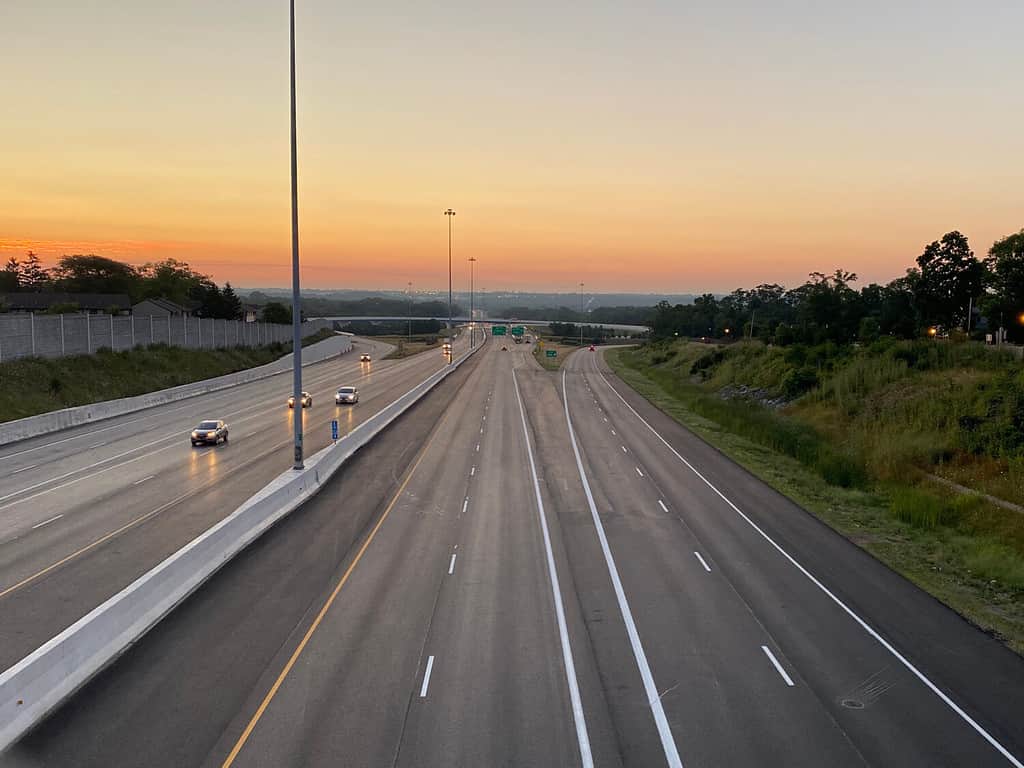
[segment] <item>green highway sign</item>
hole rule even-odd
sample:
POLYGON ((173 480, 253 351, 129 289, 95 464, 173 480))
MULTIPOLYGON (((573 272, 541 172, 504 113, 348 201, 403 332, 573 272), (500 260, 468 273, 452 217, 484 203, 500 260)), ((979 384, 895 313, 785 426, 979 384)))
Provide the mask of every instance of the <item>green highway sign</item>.
POLYGON ((511 334, 514 336, 522 336, 524 333, 524 326, 513 326, 511 329, 511 334))
POLYGON ((506 335, 507 330, 505 326, 496 326, 498 325, 492 327, 492 336, 502 336, 506 335))
POLYGON ((553 350, 549 349, 550 350, 546 350, 546 356, 550 358, 553 358, 557 356, 557 350, 553 350))

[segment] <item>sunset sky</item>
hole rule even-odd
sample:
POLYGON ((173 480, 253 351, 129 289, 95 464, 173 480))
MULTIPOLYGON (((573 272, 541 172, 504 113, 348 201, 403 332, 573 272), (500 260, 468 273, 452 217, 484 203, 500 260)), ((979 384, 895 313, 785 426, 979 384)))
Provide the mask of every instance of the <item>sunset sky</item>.
MULTIPOLYGON (((594 291, 704 292, 770 282, 796 285, 812 270, 850 269, 867 282, 900 276, 928 242, 959 228, 982 255, 996 238, 1024 228, 1024 3, 1019 0, 845 2, 777 0, 659 2, 373 3, 297 0, 302 284, 318 288, 439 288, 447 282, 447 207, 454 208, 456 287, 468 284, 467 257, 477 257, 477 286, 487 289, 571 290, 581 279, 594 291)), ((52 1, 2 3, 0 14, 3 113, 0 128, 0 258, 34 249, 50 264, 65 253, 91 252, 140 264, 172 256, 239 286, 285 286, 290 281, 286 0, 52 1)))

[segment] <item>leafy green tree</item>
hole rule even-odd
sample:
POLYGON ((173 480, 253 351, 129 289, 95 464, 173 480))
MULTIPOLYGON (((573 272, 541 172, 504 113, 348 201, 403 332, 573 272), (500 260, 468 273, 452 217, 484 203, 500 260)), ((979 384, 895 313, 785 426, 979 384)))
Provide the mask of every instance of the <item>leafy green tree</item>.
POLYGON ((15 256, 11 256, 2 271, 0 269, 0 292, 7 293, 12 293, 18 291, 20 287, 20 264, 15 256))
POLYGON ((1024 327, 1020 322, 1021 313, 1024 312, 1024 228, 1021 231, 998 240, 991 247, 985 260, 985 264, 989 272, 988 281, 990 292, 984 303, 983 310, 991 328, 998 328, 1001 324, 1007 328, 1008 339, 1018 342, 1024 340, 1024 327))
POLYGON ((127 294, 134 299, 139 297, 142 284, 140 275, 133 266, 108 258, 95 255, 74 255, 63 257, 53 271, 55 285, 60 290, 72 293, 100 293, 127 294))
POLYGON ((227 319, 240 319, 242 316, 242 303, 229 282, 227 282, 221 292, 221 299, 223 310, 223 316, 227 319))
POLYGON ((269 302, 262 308, 262 321, 267 323, 290 324, 292 321, 292 311, 290 307, 278 302, 269 302))
POLYGON ((160 262, 148 263, 141 268, 141 298, 164 298, 180 305, 185 305, 192 301, 201 301, 204 293, 211 282, 207 276, 194 271, 188 264, 174 259, 167 259, 160 262))
POLYGON ((917 259, 919 271, 915 280, 915 298, 924 322, 951 328, 964 325, 970 303, 981 297, 985 267, 975 256, 969 245, 967 237, 956 230, 944 235, 941 240, 932 242, 917 259))

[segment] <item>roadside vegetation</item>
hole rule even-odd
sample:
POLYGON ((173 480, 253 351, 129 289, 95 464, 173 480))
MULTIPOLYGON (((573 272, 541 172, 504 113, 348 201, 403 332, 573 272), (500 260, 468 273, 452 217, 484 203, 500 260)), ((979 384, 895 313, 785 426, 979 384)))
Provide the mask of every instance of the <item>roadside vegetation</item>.
POLYGON ((671 415, 854 541, 1020 653, 1024 653, 1024 513, 1013 506, 1024 506, 1024 369, 1016 358, 979 344, 934 340, 901 341, 890 338, 859 346, 834 344, 770 346, 755 341, 722 345, 664 339, 634 350, 611 350, 605 357, 623 379, 671 415), (955 491, 935 478, 951 480, 968 492, 955 491), (980 494, 1009 502, 1002 507, 980 494))
MULTIPOLYGON (((0 364, 0 422, 8 421, 75 406, 142 394, 240 371, 271 362, 291 352, 291 344, 274 343, 267 346, 201 350, 172 347, 161 344, 115 352, 105 348, 92 355, 83 355, 52 359, 24 358, 0 364)), ((303 340, 303 347, 334 335, 331 331, 323 330, 303 340)))
POLYGON ((411 339, 407 336, 375 336, 374 339, 393 345, 395 348, 385 356, 385 359, 399 359, 411 356, 427 350, 440 347, 443 342, 443 338, 435 334, 427 334, 423 335, 413 335, 411 339))

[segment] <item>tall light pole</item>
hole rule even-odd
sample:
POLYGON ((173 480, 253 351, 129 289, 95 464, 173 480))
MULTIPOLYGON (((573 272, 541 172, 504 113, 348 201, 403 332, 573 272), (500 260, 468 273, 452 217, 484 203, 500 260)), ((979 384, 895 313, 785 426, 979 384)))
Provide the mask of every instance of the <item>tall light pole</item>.
POLYGON ((296 102, 295 43, 295 0, 290 0, 290 125, 291 147, 291 223, 292 247, 293 380, 293 394, 295 406, 293 413, 294 458, 293 468, 297 470, 303 469, 303 430, 301 344, 301 313, 299 261, 297 169, 296 102))
POLYGON ((580 321, 579 319, 580 327, 580 347, 584 346, 583 345, 583 293, 584 283, 581 281, 579 285, 580 287, 580 321))
POLYGON ((408 334, 409 342, 411 345, 411 319, 412 297, 412 283, 413 282, 409 281, 407 294, 408 298, 408 334))
POLYGON ((473 345, 475 333, 474 297, 474 266, 477 259, 471 256, 468 260, 471 266, 471 300, 470 323, 470 330, 471 334, 470 341, 471 349, 473 345))
MULTIPOLYGON (((448 264, 449 278, 448 301, 448 337, 449 345, 452 345, 453 341, 452 304, 452 218, 457 214, 454 210, 450 208, 444 212, 448 220, 448 264)), ((449 356, 450 361, 453 356, 449 356)))

